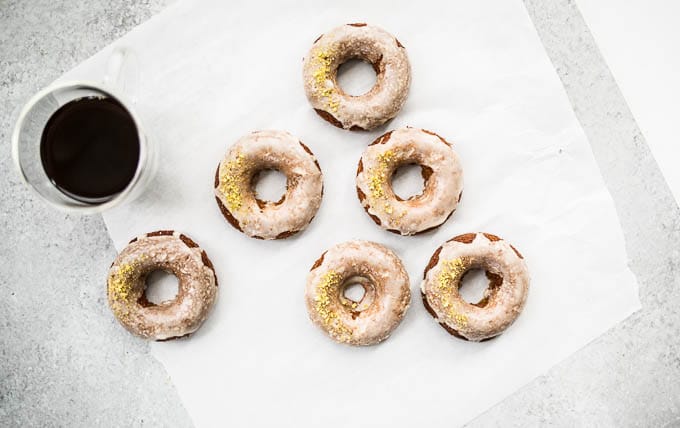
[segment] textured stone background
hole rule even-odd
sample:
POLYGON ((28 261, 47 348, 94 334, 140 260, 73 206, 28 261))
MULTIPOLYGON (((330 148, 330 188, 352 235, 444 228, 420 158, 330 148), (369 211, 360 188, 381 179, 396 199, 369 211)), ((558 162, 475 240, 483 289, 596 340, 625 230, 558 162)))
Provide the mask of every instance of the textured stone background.
MULTIPOLYGON (((31 94, 172 2, 168 0, 0 0, 0 287, 0 426, 67 426, 72 427, 191 426, 190 419, 163 367, 148 355, 148 345, 120 330, 107 308, 101 282, 115 253, 100 216, 70 216, 48 209, 22 186, 10 160, 9 139, 13 113, 31 94)), ((679 246, 680 213, 623 98, 572 0, 523 0, 584 128, 617 208, 625 235, 631 266, 639 281, 642 310, 472 422, 470 426, 680 426, 680 310, 679 246)))

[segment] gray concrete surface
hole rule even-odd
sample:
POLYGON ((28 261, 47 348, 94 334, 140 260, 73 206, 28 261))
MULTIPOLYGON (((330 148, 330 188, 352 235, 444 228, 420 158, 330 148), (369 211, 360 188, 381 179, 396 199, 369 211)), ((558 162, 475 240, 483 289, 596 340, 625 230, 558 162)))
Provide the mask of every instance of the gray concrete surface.
POLYGON ((65 215, 48 208, 31 194, 19 180, 11 162, 9 144, 12 112, 37 90, 163 8, 163 1, 101 0, 52 1, 48 0, 0 1, 0 207, 0 427, 75 427, 192 426, 191 421, 163 367, 148 354, 148 345, 119 328, 107 307, 103 279, 116 253, 100 216, 84 217, 65 215))
MULTIPOLYGON (((148 346, 119 329, 106 306, 102 279, 115 253, 100 216, 68 216, 47 208, 24 188, 12 167, 9 152, 9 134, 12 112, 38 89, 164 7, 172 0, 30 0, 0 0, 0 275, 0 426, 66 426, 70 427, 191 426, 191 422, 162 366, 148 355, 148 346)), ((614 198, 624 231, 631 267, 639 279, 642 310, 475 420, 469 426, 680 426, 680 311, 676 308, 680 300, 680 254, 676 244, 680 237, 680 213, 623 98, 609 72, 572 0, 524 0, 546 49, 564 85, 576 113, 589 138, 606 183, 614 198)))

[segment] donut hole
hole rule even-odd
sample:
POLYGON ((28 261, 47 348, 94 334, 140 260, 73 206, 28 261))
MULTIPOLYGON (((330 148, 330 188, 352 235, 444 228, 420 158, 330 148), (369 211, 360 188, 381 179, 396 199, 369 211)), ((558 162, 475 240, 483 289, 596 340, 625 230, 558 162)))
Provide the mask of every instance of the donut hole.
POLYGON ((399 166, 393 173, 391 178, 392 190, 399 200, 406 200, 416 198, 423 194, 426 182, 426 171, 421 165, 413 163, 410 163, 399 166))
POLYGON ((370 63, 360 58, 351 58, 338 67, 336 79, 338 85, 342 91, 351 96, 360 96, 370 91, 375 86, 377 79, 376 71, 370 63))
POLYGON ((287 176, 280 171, 272 168, 270 169, 264 169, 255 173, 251 180, 251 186, 254 191, 256 199, 261 202, 267 202, 282 203, 287 187, 287 176))
POLYGON ((361 312, 369 308, 375 299, 375 289, 373 283, 369 278, 362 276, 353 276, 346 279, 340 288, 340 302, 352 312, 352 318, 356 317, 361 312))
POLYGON ((155 270, 147 275, 145 283, 146 285, 144 294, 145 300, 154 305, 159 305, 174 300, 177 296, 179 289, 178 278, 170 272, 163 270, 155 270))
POLYGON ((365 297, 366 291, 363 285, 355 282, 345 285, 343 292, 343 296, 347 299, 357 303, 362 301, 361 300, 365 297))
POLYGON ((487 304, 488 300, 502 282, 502 278, 498 275, 489 272, 481 268, 473 268, 464 273, 460 281, 458 292, 461 298, 472 305, 483 307, 487 304))

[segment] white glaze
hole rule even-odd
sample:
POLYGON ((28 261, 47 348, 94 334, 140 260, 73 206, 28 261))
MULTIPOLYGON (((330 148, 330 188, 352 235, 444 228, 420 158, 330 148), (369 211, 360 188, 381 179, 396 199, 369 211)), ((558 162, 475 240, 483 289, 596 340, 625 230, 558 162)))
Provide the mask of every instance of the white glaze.
POLYGON ((119 322, 130 332, 147 339, 162 340, 184 336, 197 330, 207 317, 214 303, 217 293, 217 285, 214 269, 204 263, 200 247, 191 248, 179 238, 180 234, 174 231, 173 235, 152 236, 142 235, 120 252, 109 271, 107 283, 109 305, 119 322), (145 281, 148 274, 156 270, 165 270, 178 277, 178 293, 176 299, 156 305, 142 306, 139 301, 143 297, 146 286, 145 281), (121 282, 121 272, 127 272, 125 280, 121 282))
POLYGON ((372 345, 386 339, 402 320, 410 303, 410 292, 408 275, 401 261, 392 251, 381 245, 372 242, 355 240, 339 244, 329 249, 323 256, 323 262, 311 270, 307 278, 305 294, 305 300, 311 320, 333 339, 339 342, 354 345, 372 345), (340 275, 342 279, 332 292, 328 309, 337 315, 337 319, 341 326, 349 331, 348 335, 340 334, 337 329, 329 328, 318 309, 317 302, 323 292, 323 278, 330 272, 340 275), (351 301, 342 295, 343 287, 347 280, 356 276, 367 278, 362 281, 366 292, 363 298, 354 308, 351 301))
POLYGON ((361 158, 362 167, 356 178, 356 186, 364 197, 361 202, 368 213, 378 218, 382 228, 397 231, 403 235, 412 235, 441 225, 456 210, 463 187, 463 174, 461 164, 458 156, 451 146, 436 134, 416 128, 401 128, 385 134, 377 139, 375 144, 368 146, 361 158), (421 195, 407 200, 398 200, 391 187, 391 176, 398 167, 410 163, 416 163, 431 169, 432 174, 427 181, 421 195), (371 186, 375 186, 375 176, 381 172, 386 176, 381 185, 382 191, 377 196, 371 186), (385 162, 380 159, 388 150, 392 155, 385 171, 385 162))
POLYGON ((460 335, 471 341, 479 341, 496 336, 506 330, 516 319, 522 311, 527 297, 530 280, 527 266, 524 260, 509 243, 503 240, 491 240, 482 233, 476 233, 472 242, 466 243, 452 240, 442 245, 437 264, 428 271, 421 285, 421 290, 430 308, 435 312, 437 321, 456 331, 460 335), (446 262, 462 258, 470 260, 472 267, 482 269, 502 277, 502 283, 498 289, 485 295, 489 300, 485 307, 478 307, 465 301, 458 293, 458 284, 454 285, 454 293, 448 297, 450 304, 448 308, 442 301, 442 297, 437 291, 439 276, 446 262), (465 322, 461 322, 461 318, 451 317, 452 311, 465 318, 465 322))
POLYGON ((410 65, 406 51, 391 34, 378 27, 362 24, 347 24, 338 27, 322 35, 312 46, 303 63, 303 78, 306 95, 313 108, 330 114, 346 129, 358 127, 367 131, 383 124, 397 114, 406 100, 410 84, 410 65), (361 96, 353 96, 345 93, 337 84, 336 77, 338 66, 352 58, 364 59, 378 68, 376 83, 371 90, 361 96), (319 60, 319 56, 329 52, 331 56, 328 73, 319 60), (323 73, 323 79, 317 79, 318 73, 323 73))
POLYGON ((281 235, 301 231, 311 222, 321 203, 323 188, 322 175, 314 156, 306 151, 299 140, 285 131, 268 130, 254 132, 241 138, 231 146, 219 166, 220 183, 215 189, 215 195, 238 223, 240 230, 248 236, 266 239, 275 239, 281 235), (253 174, 264 169, 277 169, 287 177, 287 187, 282 203, 265 202, 263 207, 259 206, 250 182, 253 174), (244 179, 240 182, 238 190, 241 206, 237 207, 229 203, 229 199, 223 188, 223 174, 227 164, 236 160, 241 155, 242 162, 238 168, 244 179))

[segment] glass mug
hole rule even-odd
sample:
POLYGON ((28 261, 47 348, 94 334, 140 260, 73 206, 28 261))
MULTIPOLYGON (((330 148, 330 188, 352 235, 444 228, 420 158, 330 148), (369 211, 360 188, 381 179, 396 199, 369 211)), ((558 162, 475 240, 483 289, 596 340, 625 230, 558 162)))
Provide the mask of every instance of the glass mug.
POLYGON ((145 133, 138 115, 134 109, 138 77, 138 69, 136 55, 126 47, 114 50, 108 62, 106 75, 101 83, 84 81, 60 82, 51 85, 34 95, 20 111, 12 136, 12 157, 24 181, 37 195, 56 208, 71 212, 86 213, 97 213, 139 196, 150 180, 155 170, 155 152, 152 142, 145 133), (137 136, 139 154, 134 174, 124 188, 118 192, 95 199, 87 200, 63 191, 47 173, 42 155, 43 134, 51 118, 65 105, 82 99, 109 100, 126 111, 133 123, 137 136))

